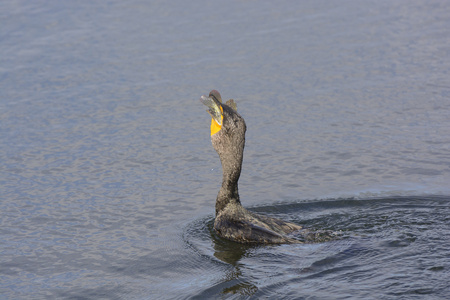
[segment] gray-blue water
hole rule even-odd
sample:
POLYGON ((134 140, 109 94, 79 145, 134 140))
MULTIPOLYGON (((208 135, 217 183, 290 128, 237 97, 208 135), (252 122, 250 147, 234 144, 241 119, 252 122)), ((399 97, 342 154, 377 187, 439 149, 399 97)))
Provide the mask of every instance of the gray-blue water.
POLYGON ((38 1, 1 1, 0 10, 0 299, 238 299, 242 298, 313 299, 449 299, 450 288, 450 1, 439 1, 38 1), (342 230, 343 239, 317 244, 248 247, 219 239, 211 229, 215 198, 221 182, 221 165, 209 139, 210 118, 198 99, 212 89, 219 89, 224 99, 234 98, 248 126, 240 190, 243 206, 315 229, 342 230))

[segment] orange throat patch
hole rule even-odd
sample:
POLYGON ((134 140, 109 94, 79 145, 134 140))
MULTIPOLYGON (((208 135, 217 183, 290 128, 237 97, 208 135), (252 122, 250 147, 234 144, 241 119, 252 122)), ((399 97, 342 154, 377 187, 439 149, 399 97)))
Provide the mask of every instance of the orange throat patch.
MULTIPOLYGON (((212 117, 211 126, 211 136, 220 131, 222 126, 223 125, 218 124, 212 117)), ((223 121, 223 116, 221 116, 221 121, 223 121)))

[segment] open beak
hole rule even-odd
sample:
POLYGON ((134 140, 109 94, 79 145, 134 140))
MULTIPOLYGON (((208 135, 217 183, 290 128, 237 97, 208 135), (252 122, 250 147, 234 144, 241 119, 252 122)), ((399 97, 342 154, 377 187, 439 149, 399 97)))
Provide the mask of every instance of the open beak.
POLYGON ((220 102, 213 97, 201 96, 200 100, 203 104, 207 106, 208 108, 207 112, 211 115, 212 119, 220 126, 222 125, 222 121, 223 117, 222 118, 223 112, 222 107, 220 102))

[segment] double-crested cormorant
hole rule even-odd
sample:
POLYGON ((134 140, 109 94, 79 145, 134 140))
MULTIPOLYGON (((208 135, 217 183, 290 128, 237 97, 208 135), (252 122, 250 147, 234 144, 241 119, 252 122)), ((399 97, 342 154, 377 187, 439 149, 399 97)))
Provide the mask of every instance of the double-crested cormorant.
POLYGON ((214 228, 218 235, 227 239, 243 243, 271 243, 275 244, 286 243, 299 243, 301 242, 286 235, 290 233, 302 229, 302 227, 298 225, 273 218, 256 214, 245 209, 241 204, 238 192, 238 181, 241 171, 245 141, 246 124, 244 120, 237 112, 237 108, 234 100, 230 99, 224 105, 218 91, 212 90, 209 95, 209 97, 203 96, 200 99, 202 103, 209 107, 208 111, 212 117, 211 128, 211 141, 220 158, 223 170, 223 176, 222 185, 218 194, 216 202, 216 216, 214 224, 214 228))

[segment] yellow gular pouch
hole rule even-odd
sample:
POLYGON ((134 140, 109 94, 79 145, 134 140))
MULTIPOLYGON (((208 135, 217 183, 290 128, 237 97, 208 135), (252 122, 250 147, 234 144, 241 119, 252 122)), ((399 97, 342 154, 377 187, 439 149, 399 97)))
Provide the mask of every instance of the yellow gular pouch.
MULTIPOLYGON (((222 125, 217 123, 214 118, 212 118, 211 125, 211 136, 220 131, 222 126, 222 125)), ((221 113, 222 113, 220 117, 221 118, 221 122, 223 125, 223 111, 222 107, 220 107, 221 113)))

